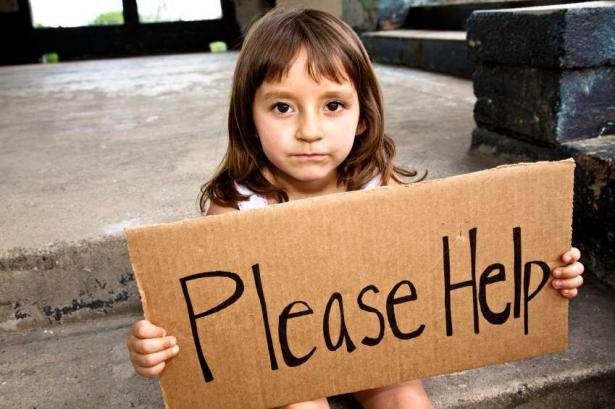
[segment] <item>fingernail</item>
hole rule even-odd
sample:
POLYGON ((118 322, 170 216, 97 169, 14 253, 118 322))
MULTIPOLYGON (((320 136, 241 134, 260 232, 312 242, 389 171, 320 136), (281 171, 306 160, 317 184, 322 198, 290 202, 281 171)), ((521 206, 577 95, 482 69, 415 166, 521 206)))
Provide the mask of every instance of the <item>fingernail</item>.
POLYGON ((557 269, 553 272, 554 277, 559 277, 557 278, 561 277, 561 270, 557 269))
POLYGON ((572 258, 570 258, 572 257, 568 255, 567 256, 566 255, 564 259, 566 262, 570 262, 572 258))
POLYGON ((172 352, 173 354, 177 354, 179 351, 179 346, 175 345, 177 346, 175 346, 172 348, 172 352))
POLYGON ((559 280, 554 280, 553 285, 555 286, 553 287, 559 288, 561 285, 561 281, 559 280))
POLYGON ((170 345, 171 346, 175 346, 177 343, 177 341, 175 337, 170 337, 169 341, 170 345))

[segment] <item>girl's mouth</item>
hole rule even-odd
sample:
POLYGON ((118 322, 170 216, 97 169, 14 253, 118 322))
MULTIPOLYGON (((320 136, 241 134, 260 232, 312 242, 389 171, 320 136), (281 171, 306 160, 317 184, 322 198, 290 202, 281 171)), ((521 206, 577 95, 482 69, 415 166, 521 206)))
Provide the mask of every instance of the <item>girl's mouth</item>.
POLYGON ((325 157, 327 155, 320 153, 310 153, 308 154, 298 154, 292 155, 295 157, 301 159, 321 159, 325 157))

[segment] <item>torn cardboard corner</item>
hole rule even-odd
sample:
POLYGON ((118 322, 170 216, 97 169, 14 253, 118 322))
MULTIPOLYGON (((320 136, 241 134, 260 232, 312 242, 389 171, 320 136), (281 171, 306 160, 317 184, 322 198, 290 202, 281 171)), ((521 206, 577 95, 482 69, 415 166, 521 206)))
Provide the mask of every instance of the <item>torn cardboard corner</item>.
POLYGON ((127 229, 129 249, 141 294, 146 318, 177 337, 181 353, 167 364, 160 380, 167 406, 173 408, 267 408, 290 403, 566 350, 567 342, 567 302, 549 284, 550 270, 559 263, 559 257, 570 247, 574 160, 510 166, 418 184, 331 195, 252 210, 161 225, 127 229))

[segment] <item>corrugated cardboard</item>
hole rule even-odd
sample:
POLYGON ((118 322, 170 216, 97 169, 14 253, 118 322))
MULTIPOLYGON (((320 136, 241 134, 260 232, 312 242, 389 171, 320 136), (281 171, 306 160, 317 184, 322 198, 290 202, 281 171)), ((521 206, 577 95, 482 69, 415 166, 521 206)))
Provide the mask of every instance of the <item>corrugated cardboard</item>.
POLYGON ((166 404, 172 408, 264 408, 358 390, 565 350, 567 346, 567 302, 549 285, 551 268, 560 264, 559 257, 570 247, 574 160, 510 166, 416 184, 323 196, 247 211, 126 230, 131 258, 141 293, 146 318, 177 337, 181 353, 169 362, 160 379, 166 404))

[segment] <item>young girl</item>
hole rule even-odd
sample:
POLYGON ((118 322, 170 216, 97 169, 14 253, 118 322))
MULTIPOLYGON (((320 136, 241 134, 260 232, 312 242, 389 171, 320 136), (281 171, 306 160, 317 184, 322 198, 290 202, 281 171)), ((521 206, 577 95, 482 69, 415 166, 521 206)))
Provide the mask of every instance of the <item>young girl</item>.
MULTIPOLYGON (((382 95, 368 56, 359 38, 348 25, 331 15, 320 11, 274 9, 261 18, 248 32, 235 68, 228 120, 229 136, 228 150, 215 175, 203 186, 200 200, 201 210, 210 216, 320 195, 402 183, 401 176, 415 176, 416 172, 396 167, 393 161, 395 150, 393 140, 384 133, 382 95)), ((168 336, 165 330, 143 320, 134 324, 127 344, 135 371, 145 377, 157 377, 164 370, 166 360, 176 356, 179 350, 174 337, 168 336)), ((432 404, 419 380, 392 386, 354 393, 364 408, 431 408, 432 404)), ((580 251, 573 247, 561 257, 565 265, 554 269, 552 285, 566 298, 574 298, 582 281, 583 265, 579 263, 580 251)), ((318 400, 290 405, 286 408, 329 408, 326 397, 318 400)))

